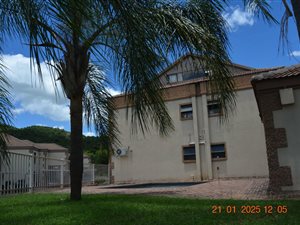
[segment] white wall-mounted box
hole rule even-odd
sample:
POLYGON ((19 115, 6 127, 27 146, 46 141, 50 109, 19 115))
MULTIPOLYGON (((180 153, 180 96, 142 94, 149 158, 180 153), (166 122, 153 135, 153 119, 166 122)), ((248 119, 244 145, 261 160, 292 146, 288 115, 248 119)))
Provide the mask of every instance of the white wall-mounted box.
POLYGON ((283 105, 294 104, 295 100, 294 101, 294 96, 293 89, 291 88, 286 88, 284 89, 280 89, 280 96, 281 104, 283 105))

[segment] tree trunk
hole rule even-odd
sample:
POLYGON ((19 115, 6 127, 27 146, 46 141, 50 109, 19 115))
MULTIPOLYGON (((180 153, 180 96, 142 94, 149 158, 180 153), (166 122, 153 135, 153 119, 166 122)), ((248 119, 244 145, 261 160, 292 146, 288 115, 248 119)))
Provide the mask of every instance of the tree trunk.
POLYGON ((71 194, 70 196, 71 200, 80 200, 81 198, 82 179, 83 169, 83 149, 82 126, 82 114, 83 110, 82 103, 82 97, 80 95, 70 99, 70 103, 71 125, 71 142, 70 165, 71 188, 71 194))
POLYGON ((292 5, 293 9, 293 13, 296 21, 296 24, 298 32, 298 37, 300 41, 300 0, 291 0, 292 5))

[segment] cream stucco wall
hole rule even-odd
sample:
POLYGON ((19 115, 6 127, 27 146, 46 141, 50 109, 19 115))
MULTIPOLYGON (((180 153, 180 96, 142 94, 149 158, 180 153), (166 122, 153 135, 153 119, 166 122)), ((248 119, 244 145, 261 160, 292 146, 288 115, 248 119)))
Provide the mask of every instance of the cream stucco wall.
POLYGON ((260 120, 254 94, 252 89, 238 91, 237 97, 237 107, 235 113, 225 125, 220 125, 218 117, 207 118, 206 96, 202 96, 166 102, 167 107, 175 125, 175 131, 171 133, 169 137, 162 138, 154 130, 144 136, 140 133, 136 134, 131 134, 130 121, 126 121, 126 109, 118 109, 118 125, 121 132, 120 139, 121 143, 121 147, 129 147, 129 152, 127 156, 119 157, 113 156, 111 161, 115 164, 112 173, 116 183, 137 182, 187 180, 194 180, 208 179, 220 177, 241 177, 268 176, 267 161, 263 126, 260 120), (197 136, 201 135, 205 137, 205 143, 199 144, 199 153, 200 159, 195 163, 183 163, 182 147, 193 142, 197 143, 197 136), (210 151, 210 143, 225 143, 226 147, 227 159, 222 161, 213 161, 211 164, 210 151), (192 120, 180 120, 179 108, 180 104, 193 103, 193 109, 197 114, 197 124, 192 120), (220 171, 215 170, 218 166, 220 171))
POLYGON ((289 166, 291 169, 293 184, 293 186, 283 187, 284 190, 300 190, 300 146, 299 130, 300 124, 300 89, 294 89, 293 91, 294 95, 295 103, 290 105, 284 105, 282 110, 278 110, 273 112, 275 128, 285 128, 286 131, 288 147, 278 149, 278 157, 280 166, 289 166))
POLYGON ((263 125, 260 119, 256 101, 255 100, 253 89, 249 89, 245 90, 241 90, 237 92, 236 101, 237 103, 235 112, 229 117, 229 121, 222 126, 218 117, 209 117, 210 130, 210 139, 212 144, 217 143, 225 143, 227 159, 226 160, 220 161, 213 161, 213 171, 214 177, 241 177, 264 176, 268 176, 268 168, 265 141, 265 137, 263 125), (218 166, 220 170, 216 170, 218 166))
POLYGON ((174 119, 175 131, 168 137, 162 138, 153 130, 150 134, 146 133, 145 138, 141 133, 135 134, 131 134, 130 122, 126 120, 126 109, 120 109, 118 112, 118 125, 121 132, 120 139, 123 147, 129 147, 129 151, 128 156, 122 157, 113 157, 114 167, 112 174, 115 178, 116 182, 127 182, 161 180, 165 180, 192 179, 193 176, 196 176, 196 165, 193 163, 183 163, 182 150, 182 146, 190 143, 193 136, 193 120, 180 121, 179 114, 179 104, 191 103, 191 99, 182 99, 166 103, 170 113, 170 116, 174 119))

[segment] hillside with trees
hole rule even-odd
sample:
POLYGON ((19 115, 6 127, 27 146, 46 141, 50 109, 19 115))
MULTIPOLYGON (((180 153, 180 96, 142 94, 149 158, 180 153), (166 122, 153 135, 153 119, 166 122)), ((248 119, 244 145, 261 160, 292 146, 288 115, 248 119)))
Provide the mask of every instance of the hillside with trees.
MULTIPOLYGON (((62 129, 43 126, 31 126, 23 128, 8 127, 8 133, 20 139, 25 140, 29 140, 33 142, 40 143, 55 143, 67 148, 70 149, 70 132, 66 131, 62 129)), ((109 141, 106 136, 97 137, 89 136, 83 136, 84 152, 87 155, 89 155, 93 163, 97 163, 106 164, 108 163, 108 155, 109 157, 108 151, 109 141)))

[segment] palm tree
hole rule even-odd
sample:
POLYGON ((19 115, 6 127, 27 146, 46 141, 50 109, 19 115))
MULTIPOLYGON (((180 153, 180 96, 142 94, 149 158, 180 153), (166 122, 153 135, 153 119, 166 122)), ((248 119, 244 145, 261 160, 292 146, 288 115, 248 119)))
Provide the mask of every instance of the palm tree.
POLYGON ((83 114, 89 125, 94 123, 97 133, 108 132, 116 141, 117 133, 113 111, 113 104, 106 90, 106 78, 104 70, 113 67, 115 76, 133 109, 131 119, 133 131, 147 132, 150 127, 156 127, 161 136, 169 134, 173 128, 172 122, 162 98, 161 89, 162 85, 157 75, 169 62, 169 60, 187 52, 202 54, 203 62, 212 72, 210 76, 212 89, 220 99, 225 112, 229 112, 234 107, 235 99, 233 90, 234 84, 225 65, 230 60, 227 52, 228 44, 225 22, 221 14, 223 10, 223 5, 217 1, 201 1, 189 0, 185 1, 167 0, 105 0, 49 0, 45 1, 35 0, 24 1, 20 0, 3 0, 0 6, 2 14, 1 18, 5 18, 6 30, 9 35, 18 35, 27 40, 34 65, 36 65, 42 80, 41 62, 46 61, 49 66, 54 82, 60 82, 66 96, 70 101, 71 145, 70 159, 71 185, 71 199, 78 201, 81 197, 81 184, 83 168, 82 132, 83 114))

